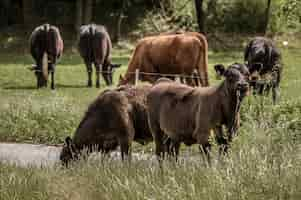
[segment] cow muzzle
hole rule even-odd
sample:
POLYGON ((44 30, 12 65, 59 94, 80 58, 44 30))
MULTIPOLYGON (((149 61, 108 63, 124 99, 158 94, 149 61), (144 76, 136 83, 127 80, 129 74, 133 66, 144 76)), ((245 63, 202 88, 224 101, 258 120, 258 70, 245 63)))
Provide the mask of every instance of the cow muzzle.
POLYGON ((237 91, 236 89, 238 96, 239 94, 240 98, 242 98, 248 95, 249 88, 249 84, 246 82, 241 82, 237 84, 237 91))

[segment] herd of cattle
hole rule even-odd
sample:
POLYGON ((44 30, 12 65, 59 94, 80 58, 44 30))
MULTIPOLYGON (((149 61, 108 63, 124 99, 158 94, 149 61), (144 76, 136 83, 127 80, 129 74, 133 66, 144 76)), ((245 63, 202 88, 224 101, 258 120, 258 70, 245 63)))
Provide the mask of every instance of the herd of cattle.
MULTIPOLYGON (((245 49, 244 56, 245 64, 234 63, 226 68, 221 63, 214 66, 216 74, 224 79, 218 86, 209 86, 208 73, 208 44, 204 35, 194 32, 177 32, 175 33, 166 33, 155 36, 146 37, 138 42, 128 66, 126 74, 120 77, 118 87, 114 89, 108 89, 104 91, 91 103, 79 125, 72 139, 67 137, 60 156, 61 161, 66 164, 71 160, 76 160, 85 148, 88 152, 97 151, 107 153, 115 149, 119 146, 123 160, 129 153, 132 140, 144 145, 154 140, 156 154, 160 161, 166 153, 177 158, 181 142, 187 145, 199 144, 202 151, 209 157, 210 145, 209 141, 210 131, 214 129, 214 134, 221 153, 227 152, 228 146, 238 129, 240 122, 239 114, 241 103, 251 88, 258 94, 268 93, 272 89, 273 102, 277 100, 282 69, 281 56, 279 51, 271 40, 263 37, 257 37, 250 41, 245 49), (135 72, 137 68, 141 74, 138 78, 151 83, 145 83, 135 86, 135 72), (175 75, 181 75, 181 83, 173 81, 175 75)), ((110 54, 112 49, 111 41, 108 33, 103 26, 91 24, 80 27, 79 52, 85 63, 88 75, 88 87, 92 87, 92 65, 95 65, 96 87, 100 87, 99 76, 101 72, 107 85, 112 84, 113 69, 121 66, 111 62, 110 54)), ((57 27, 45 23, 35 29, 30 38, 30 51, 36 63, 31 69, 35 72, 38 87, 47 86, 48 76, 51 72, 51 88, 54 89, 54 76, 56 61, 62 55, 63 47, 63 41, 57 27)))

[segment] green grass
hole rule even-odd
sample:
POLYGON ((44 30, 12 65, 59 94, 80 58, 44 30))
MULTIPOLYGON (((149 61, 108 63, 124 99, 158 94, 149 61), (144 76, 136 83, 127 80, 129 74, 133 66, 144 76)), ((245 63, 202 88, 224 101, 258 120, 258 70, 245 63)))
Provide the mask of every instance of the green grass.
MULTIPOLYGON (((281 83, 281 99, 277 105, 272 105, 271 98, 247 97, 243 104, 241 113, 242 123, 238 136, 234 138, 229 155, 217 162, 217 149, 215 145, 212 152, 214 161, 209 169, 197 156, 195 160, 177 163, 166 161, 161 171, 156 162, 142 161, 135 161, 130 164, 110 160, 98 161, 80 162, 68 169, 62 169, 59 165, 52 168, 41 168, 33 167, 23 168, 6 164, 0 163, 0 200, 19 199, 265 199, 301 199, 301 77, 300 58, 301 47, 300 40, 289 38, 289 48, 282 49, 284 66, 283 79, 281 83)), ((48 88, 39 90, 35 89, 35 79, 33 73, 27 70, 25 66, 30 66, 32 61, 29 55, 5 53, 1 53, 0 72, 0 142, 11 141, 56 144, 61 143, 67 135, 72 135, 89 103, 104 89, 104 85, 99 89, 85 87, 87 78, 84 65, 76 53, 67 52, 57 66, 56 80, 57 88, 54 92, 48 88)), ((230 50, 223 52, 209 52, 210 82, 217 85, 213 71, 213 65, 217 63, 229 64, 236 61, 242 62, 242 51, 234 51, 230 50)), ((120 73, 124 73, 131 51, 127 50, 118 50, 113 52, 113 61, 123 63, 122 68, 117 71, 114 77, 115 84, 120 73)), ((133 151, 139 152, 143 147, 135 145, 133 151)))

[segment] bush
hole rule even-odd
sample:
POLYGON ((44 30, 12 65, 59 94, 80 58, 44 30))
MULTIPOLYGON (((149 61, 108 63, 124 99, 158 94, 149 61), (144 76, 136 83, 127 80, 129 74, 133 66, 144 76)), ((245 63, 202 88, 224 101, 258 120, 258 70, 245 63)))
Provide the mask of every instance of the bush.
POLYGON ((241 33, 242 32, 249 33, 262 32, 265 23, 265 9, 266 5, 265 1, 259 0, 243 0, 245 1, 237 0, 229 0, 225 1, 218 1, 213 9, 210 6, 210 10, 207 10, 207 29, 210 31, 214 31, 219 30, 227 32, 237 32, 241 33))
POLYGON ((298 0, 276 0, 278 1, 274 1, 274 3, 272 6, 271 18, 269 26, 269 30, 273 33, 277 33, 288 32, 288 31, 293 32, 299 32, 301 29, 301 2, 298 0))

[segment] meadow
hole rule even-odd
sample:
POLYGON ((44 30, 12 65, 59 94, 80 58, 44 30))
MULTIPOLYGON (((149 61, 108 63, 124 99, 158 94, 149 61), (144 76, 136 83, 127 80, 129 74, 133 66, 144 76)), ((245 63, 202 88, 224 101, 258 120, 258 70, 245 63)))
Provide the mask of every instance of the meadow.
MULTIPOLYGON (((184 160, 178 164, 171 161, 165 161, 161 170, 156 162, 137 161, 126 163, 111 160, 107 158, 103 160, 91 160, 87 162, 81 161, 66 169, 60 166, 39 168, 34 166, 26 168, 0 163, 0 200, 19 199, 170 199, 301 199, 301 67, 301 40, 294 37, 278 38, 278 44, 281 48, 283 56, 284 70, 281 85, 281 99, 277 105, 272 104, 271 98, 250 96, 245 99, 241 113, 242 125, 232 144, 230 152, 227 156, 218 159, 216 147, 213 148, 213 163, 211 167, 206 166, 198 156, 195 149, 182 148, 186 157, 190 154, 197 155, 194 161, 184 160), (282 46, 282 40, 287 40, 289 44, 287 47, 282 46)), ((19 142, 53 144, 61 144, 66 136, 72 135, 89 103, 106 87, 102 81, 101 89, 86 88, 87 78, 85 68, 78 54, 70 50, 66 52, 57 66, 56 78, 56 90, 52 91, 48 88, 37 90, 34 74, 26 68, 31 65, 33 61, 28 53, 0 52, 0 142, 19 142)), ((217 63, 230 64, 234 62, 242 62, 243 49, 229 49, 221 52, 209 51, 209 70, 211 84, 218 84, 213 71, 213 65, 217 63)), ((124 74, 132 49, 118 49, 113 51, 113 62, 122 64, 122 68, 118 69, 114 75, 114 84, 118 82, 119 74, 124 74)), ((153 154, 153 144, 143 147, 134 143, 132 152, 138 152, 144 149, 153 154)))

